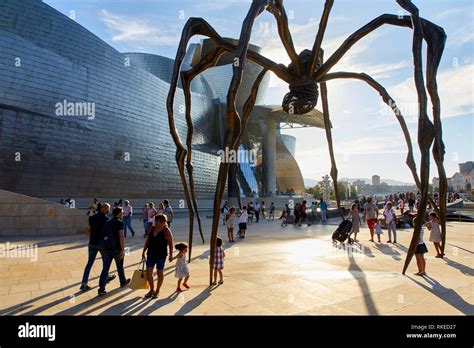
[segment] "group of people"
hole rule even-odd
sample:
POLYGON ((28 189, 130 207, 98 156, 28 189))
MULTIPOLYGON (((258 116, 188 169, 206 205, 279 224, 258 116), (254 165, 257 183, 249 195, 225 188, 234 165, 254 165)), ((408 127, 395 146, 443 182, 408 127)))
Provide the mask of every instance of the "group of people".
MULTIPOLYGON (((269 221, 274 220, 275 206, 274 202, 271 202, 268 212, 268 217, 265 213, 267 212, 264 200, 260 202, 256 201, 255 207, 252 201, 245 205, 248 218, 248 223, 252 223, 255 215, 255 222, 258 223, 261 218, 269 221)), ((226 225, 227 215, 229 214, 232 207, 231 208, 226 200, 221 210, 223 220, 223 224, 226 225)))
POLYGON ((266 215, 265 201, 256 202, 255 207, 251 201, 239 210, 235 207, 230 206, 228 202, 226 201, 221 209, 223 224, 227 227, 228 241, 232 243, 235 242, 234 237, 234 226, 237 221, 239 229, 238 228, 237 236, 243 240, 245 237, 248 224, 253 222, 253 217, 257 218, 254 222, 258 223, 261 218, 269 221, 274 220, 275 208, 274 202, 271 202, 268 212, 268 218, 266 215))
MULTIPOLYGON (((363 206, 363 211, 362 218, 359 212, 359 204, 355 202, 352 204, 347 219, 351 219, 352 223, 352 228, 349 235, 354 234, 354 241, 358 243, 357 235, 360 231, 360 227, 362 221, 366 221, 370 232, 370 241, 374 243, 374 232, 377 236, 378 242, 381 242, 380 236, 383 234, 381 223, 379 219, 379 210, 376 204, 372 201, 372 197, 367 197, 366 202, 363 206)), ((416 275, 426 275, 426 262, 423 255, 428 252, 424 239, 425 229, 430 230, 429 241, 433 243, 437 254, 435 257, 440 258, 444 256, 441 245, 442 241, 439 219, 435 212, 429 210, 428 215, 428 220, 423 223, 417 247, 415 252, 418 268, 416 275)), ((397 226, 397 216, 392 201, 388 200, 384 203, 383 214, 383 218, 387 228, 388 236, 387 243, 397 243, 396 224, 397 226)), ((397 197, 399 204, 401 199, 403 202, 404 197, 397 197)), ((408 203, 410 208, 410 199, 413 196, 408 196, 408 203)), ((403 215, 403 206, 398 206, 403 215)), ((411 208, 409 211, 414 212, 411 208)))
MULTIPOLYGON (((117 277, 109 274, 112 261, 115 261, 117 272, 120 282, 120 287, 126 287, 131 280, 125 276, 124 264, 125 258, 125 242, 127 225, 131 227, 130 223, 126 221, 132 217, 133 210, 129 201, 124 201, 124 207, 118 206, 119 202, 115 203, 112 209, 112 217, 109 217, 111 207, 109 203, 100 203, 97 198, 93 200, 95 214, 92 214, 92 209, 88 212, 89 218, 89 227, 86 233, 89 237, 88 252, 88 260, 84 270, 80 288, 81 292, 92 289, 88 284, 91 269, 99 252, 102 258, 102 269, 99 280, 98 296, 106 295, 106 285, 117 277)), ((161 207, 157 210, 151 202, 146 205, 145 241, 142 253, 142 260, 146 265, 147 280, 150 289, 144 298, 157 298, 164 279, 164 271, 166 260, 171 262, 176 260, 175 277, 178 278, 176 292, 184 291, 181 286, 187 289, 191 288, 188 283, 190 274, 186 259, 188 246, 184 241, 174 244, 170 224, 174 215, 168 200, 164 200, 161 207), (156 286, 152 275, 156 266, 157 273, 156 286), (178 253, 173 256, 175 249, 178 253), (171 218, 169 221, 168 214, 171 218)), ((214 260, 214 285, 223 283, 223 273, 225 253, 223 247, 222 238, 217 238, 217 245, 214 260)), ((133 237, 135 232, 131 229, 133 237)))
POLYGON ((307 223, 309 227, 313 223, 320 221, 323 223, 326 223, 328 219, 327 213, 328 207, 327 203, 322 198, 319 203, 317 201, 313 201, 309 207, 306 200, 304 200, 300 203, 296 202, 292 208, 289 204, 285 204, 285 206, 280 217, 282 220, 282 226, 289 224, 295 224, 296 226, 300 226, 304 223, 307 223), (318 207, 319 209, 319 215, 318 215, 318 207))
POLYGON ((146 238, 151 230, 155 227, 155 217, 160 214, 164 214, 167 218, 167 223, 170 227, 174 217, 174 212, 168 200, 166 199, 159 204, 158 209, 156 208, 154 203, 152 202, 145 204, 142 214, 141 219, 143 223, 144 233, 144 238, 146 238))

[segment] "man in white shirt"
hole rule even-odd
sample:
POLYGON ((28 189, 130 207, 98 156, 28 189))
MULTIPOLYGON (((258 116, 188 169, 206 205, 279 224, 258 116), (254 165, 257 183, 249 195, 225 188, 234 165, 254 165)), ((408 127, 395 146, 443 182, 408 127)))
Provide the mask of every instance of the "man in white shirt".
POLYGON ((132 238, 135 234, 135 232, 131 224, 131 218, 133 214, 133 209, 128 200, 125 200, 125 205, 123 209, 124 232, 125 239, 127 236, 127 228, 129 228, 132 233, 132 238))
POLYGON ((396 215, 394 210, 392 209, 393 205, 391 202, 388 202, 385 210, 383 214, 384 215, 386 220, 386 224, 388 231, 389 241, 388 239, 387 243, 391 243, 392 242, 391 237, 393 231, 393 233, 394 238, 393 243, 397 243, 396 238, 396 215))
POLYGON ((257 223, 259 222, 260 214, 260 204, 257 202, 256 201, 255 210, 256 221, 257 223))
POLYGON ((244 206, 238 221, 239 223, 239 227, 238 236, 241 238, 245 238, 245 233, 246 233, 248 217, 247 210, 247 206, 244 206))

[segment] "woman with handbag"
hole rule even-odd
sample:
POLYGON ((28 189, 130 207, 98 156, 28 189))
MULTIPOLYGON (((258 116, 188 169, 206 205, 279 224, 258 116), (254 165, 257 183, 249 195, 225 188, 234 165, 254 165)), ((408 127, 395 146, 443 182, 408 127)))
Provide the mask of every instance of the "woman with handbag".
POLYGON ((164 278, 163 272, 167 256, 170 262, 172 261, 173 245, 173 235, 168 227, 166 214, 158 214, 155 218, 155 226, 150 231, 142 252, 142 259, 146 254, 147 277, 150 287, 150 291, 145 296, 145 298, 150 298, 157 299, 164 278), (153 272, 156 264, 158 278, 155 292, 153 277, 153 272))

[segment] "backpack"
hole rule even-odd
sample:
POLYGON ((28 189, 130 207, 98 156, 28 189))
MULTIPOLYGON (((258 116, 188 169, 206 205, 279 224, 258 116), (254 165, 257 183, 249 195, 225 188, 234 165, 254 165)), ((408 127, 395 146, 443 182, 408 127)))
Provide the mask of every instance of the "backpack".
POLYGON ((104 249, 108 250, 112 250, 116 247, 116 242, 115 237, 113 231, 113 225, 111 222, 114 220, 109 220, 111 221, 106 222, 103 229, 102 229, 100 237, 100 246, 104 249))

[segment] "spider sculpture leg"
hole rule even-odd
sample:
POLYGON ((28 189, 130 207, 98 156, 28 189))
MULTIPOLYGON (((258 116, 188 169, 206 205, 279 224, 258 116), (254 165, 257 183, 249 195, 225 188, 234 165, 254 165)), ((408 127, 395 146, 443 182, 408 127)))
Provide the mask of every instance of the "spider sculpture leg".
POLYGON ((324 124, 331 162, 331 172, 330 172, 334 187, 337 204, 338 211, 342 219, 344 219, 344 215, 342 211, 340 205, 340 199, 337 181, 337 175, 338 173, 334 154, 332 138, 330 118, 329 111, 327 93, 327 87, 325 82, 321 82, 320 85, 322 105, 323 108, 324 124))
MULTIPOLYGON (((237 64, 233 64, 233 75, 230 84, 227 97, 227 128, 224 139, 224 148, 229 148, 229 150, 235 148, 236 138, 240 132, 241 120, 239 115, 236 109, 235 102, 236 95, 241 82, 242 75, 244 70, 252 26, 257 16, 264 10, 269 2, 262 0, 260 1, 253 1, 243 23, 238 45, 235 54, 237 64)), ((214 200, 214 210, 211 234, 210 259, 210 284, 212 284, 212 274, 216 247, 217 235, 220 219, 220 203, 222 199, 229 170, 229 163, 221 163, 220 165, 214 200)))
POLYGON ((397 0, 401 7, 408 11, 411 15, 413 26, 413 43, 414 75, 419 104, 418 137, 418 142, 421 155, 420 168, 421 198, 413 235, 407 255, 402 273, 404 274, 414 254, 418 244, 420 232, 424 221, 428 198, 429 173, 430 153, 430 148, 434 140, 434 126, 427 115, 427 96, 424 84, 424 80, 422 68, 422 48, 423 32, 418 10, 409 0, 397 0))
MULTIPOLYGON (((424 27, 423 30, 427 46, 428 53, 426 75, 428 92, 433 106, 433 120, 435 132, 435 139, 432 152, 437 167, 439 179, 439 210, 436 209, 438 214, 441 227, 442 239, 441 249, 443 254, 445 249, 446 231, 447 185, 447 179, 444 164, 445 147, 442 138, 441 113, 440 100, 438 92, 436 76, 439 65, 446 41, 446 35, 443 30, 434 30, 424 27)), ((436 203, 431 205, 436 208, 436 203)))
POLYGON ((317 66, 318 61, 318 57, 321 46, 328 21, 329 15, 335 0, 326 0, 323 12, 321 18, 318 31, 316 36, 311 55, 309 63, 307 67, 307 71, 306 72, 307 76, 311 76, 315 70, 317 66))
POLYGON ((301 62, 298 55, 295 50, 291 35, 289 31, 288 21, 285 9, 284 8, 282 0, 278 0, 271 4, 267 7, 267 11, 273 14, 277 22, 278 32, 283 45, 287 53, 290 58, 295 70, 295 74, 299 77, 303 76, 302 75, 302 69, 301 62))
MULTIPOLYGON (((253 85, 249 96, 244 104, 243 113, 241 124, 240 131, 235 140, 234 150, 237 150, 241 142, 242 137, 245 133, 246 128, 250 115, 253 110, 256 100, 258 92, 259 87, 264 77, 268 70, 264 68, 259 74, 255 80, 253 85)), ((240 167, 236 163, 233 167, 232 179, 237 190, 237 196, 238 204, 240 209, 242 208, 240 196, 240 190, 237 181, 238 168, 240 167)))
MULTIPOLYGON (((200 217, 196 200, 192 161, 192 146, 193 126, 191 114, 191 82, 195 77, 205 70, 215 65, 220 57, 225 51, 222 47, 217 49, 209 53, 194 67, 190 70, 181 72, 181 78, 183 90, 185 98, 185 117, 187 125, 187 135, 186 142, 187 148, 186 167, 188 175, 191 192, 191 199, 194 211, 195 211, 198 223, 200 235, 203 243, 205 242, 200 217)), ((189 261, 191 261, 191 256, 193 236, 193 230, 190 228, 189 241, 189 261)))
MULTIPOLYGON (((420 102, 420 107, 419 132, 418 141, 422 149, 422 158, 420 180, 415 180, 423 196, 423 190, 425 190, 424 201, 424 206, 419 207, 422 212, 426 207, 426 200, 429 199, 427 192, 429 176, 429 172, 427 172, 427 164, 429 169, 429 146, 433 141, 434 135, 438 139, 437 155, 440 166, 442 166, 442 153, 438 149, 442 149, 441 131, 441 127, 434 127, 426 115, 426 103, 421 102, 426 95, 423 91, 423 78, 422 73, 420 81, 421 63, 421 59, 419 49, 419 43, 420 37, 425 39, 428 45, 432 45, 427 54, 432 57, 428 59, 427 71, 430 71, 428 82, 429 88, 435 89, 436 83, 435 74, 443 50, 445 39, 445 35, 443 29, 428 21, 418 17, 416 8, 409 2, 403 2, 407 10, 413 15, 400 17, 386 14, 378 17, 349 36, 344 42, 322 66, 312 76, 317 80, 319 79, 330 70, 355 43, 368 34, 382 25, 387 24, 405 27, 412 28, 414 22, 417 29, 413 46, 415 65, 416 84, 420 102), (420 31, 420 21, 423 28, 420 31), (412 22, 412 18, 418 18, 412 22)), ((404 268, 404 273, 413 255, 419 235, 422 220, 421 216, 415 227, 414 235, 404 268)), ((437 93, 429 92, 434 106, 434 111, 439 110, 439 101, 435 99, 437 93)), ((412 157, 407 163, 411 169, 415 167, 414 160, 412 157)), ((443 169, 440 173, 440 181, 445 179, 445 174, 443 169)), ((440 198, 441 202, 445 199, 445 193, 440 198)), ((435 122, 441 122, 437 121, 438 115, 434 115, 435 122)), ((441 212, 440 216, 445 216, 445 213, 441 212)), ((446 209, 443 203, 442 209, 446 209)))

